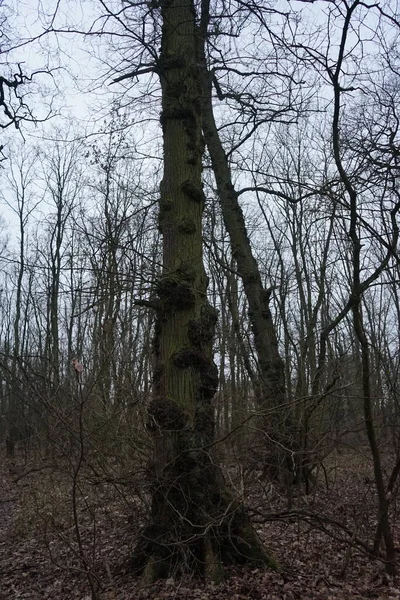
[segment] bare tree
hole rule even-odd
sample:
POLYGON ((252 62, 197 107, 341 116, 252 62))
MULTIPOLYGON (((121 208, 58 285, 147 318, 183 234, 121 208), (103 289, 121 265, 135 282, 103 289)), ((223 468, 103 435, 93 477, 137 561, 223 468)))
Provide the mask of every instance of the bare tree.
POLYGON ((202 188, 202 94, 198 64, 195 7, 191 1, 179 2, 174 0, 162 7, 162 41, 158 67, 162 90, 162 121, 164 146, 164 173, 160 191, 160 223, 163 236, 163 272, 157 284, 158 299, 155 348, 156 356, 154 397, 149 408, 150 424, 154 432, 154 451, 151 519, 136 549, 136 565, 148 580, 186 570, 199 571, 208 579, 220 579, 223 560, 269 562, 267 557, 240 504, 229 496, 210 452, 214 436, 212 400, 218 384, 218 373, 212 357, 212 346, 216 316, 206 297, 207 281, 202 258, 202 215, 204 207, 204 194, 202 188))
POLYGON ((24 152, 21 157, 15 157, 11 165, 8 177, 9 193, 3 191, 2 198, 16 215, 18 220, 18 230, 19 234, 16 275, 12 345, 10 349, 10 361, 8 383, 8 433, 6 443, 8 457, 13 457, 16 442, 23 437, 24 419, 24 412, 23 391, 19 385, 20 371, 22 364, 22 353, 25 343, 26 323, 24 305, 24 283, 26 267, 26 259, 27 243, 26 239, 28 222, 38 203, 33 188, 33 180, 37 162, 37 154, 31 156, 24 152))

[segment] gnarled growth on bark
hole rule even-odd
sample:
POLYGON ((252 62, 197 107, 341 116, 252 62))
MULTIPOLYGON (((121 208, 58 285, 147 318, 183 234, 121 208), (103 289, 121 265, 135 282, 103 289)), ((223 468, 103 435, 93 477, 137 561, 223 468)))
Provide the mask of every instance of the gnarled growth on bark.
POLYGON ((213 361, 212 344, 217 316, 206 297, 207 280, 202 257, 202 217, 204 202, 201 179, 203 146, 202 141, 201 88, 196 50, 195 10, 192 0, 168 0, 162 7, 162 43, 158 69, 162 87, 162 122, 164 145, 164 172, 160 193, 160 226, 163 237, 163 272, 158 283, 157 322, 154 346, 156 362, 153 400, 149 408, 149 425, 154 437, 154 460, 149 470, 152 499, 151 515, 137 545, 133 563, 134 568, 148 582, 184 571, 196 572, 216 581, 221 577, 222 564, 235 562, 274 563, 267 556, 239 502, 230 496, 210 453, 214 432, 212 402, 218 383, 217 368, 213 361))

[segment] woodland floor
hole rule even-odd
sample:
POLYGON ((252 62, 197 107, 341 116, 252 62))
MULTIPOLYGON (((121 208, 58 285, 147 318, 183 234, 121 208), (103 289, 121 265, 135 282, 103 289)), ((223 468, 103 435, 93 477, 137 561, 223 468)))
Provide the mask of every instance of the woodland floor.
MULTIPOLYGON (((252 509, 258 533, 281 565, 279 573, 263 569, 227 568, 224 582, 218 585, 206 584, 191 579, 167 580, 145 588, 124 568, 132 547, 132 538, 142 509, 135 511, 136 503, 128 486, 106 486, 92 481, 90 490, 81 488, 82 499, 78 508, 82 546, 86 562, 99 579, 102 587, 101 600, 189 599, 208 600, 346 600, 355 598, 400 599, 400 580, 387 578, 382 563, 372 560, 353 543, 358 539, 370 542, 375 523, 375 497, 368 460, 360 454, 348 453, 336 457, 323 476, 315 493, 307 497, 300 495, 294 499, 294 509, 301 520, 281 513, 287 509, 287 501, 273 486, 261 483, 252 474, 253 488, 247 499, 252 509), (281 520, 272 519, 272 513, 281 514, 281 520), (347 526, 346 533, 337 523, 347 526)), ((0 472, 0 600, 66 600, 71 599, 90 600, 90 590, 76 543, 76 531, 72 517, 71 486, 67 476, 61 475, 53 466, 3 461, 0 472)), ((400 548, 400 522, 394 527, 396 546, 400 548)), ((396 501, 393 501, 393 518, 396 523, 396 501)))

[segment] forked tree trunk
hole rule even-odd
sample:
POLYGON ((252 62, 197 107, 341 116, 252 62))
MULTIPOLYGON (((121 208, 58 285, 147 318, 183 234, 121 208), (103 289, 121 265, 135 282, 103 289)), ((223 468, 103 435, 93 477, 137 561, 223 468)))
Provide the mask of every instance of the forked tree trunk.
POLYGON ((239 503, 230 497, 210 454, 214 431, 212 402, 218 383, 218 374, 211 352, 217 314, 206 301, 207 280, 202 259, 202 216, 204 205, 202 186, 201 90, 196 53, 196 30, 193 0, 170 0, 162 5, 163 24, 161 53, 158 66, 162 89, 162 122, 164 145, 164 176, 161 184, 160 225, 163 236, 163 272, 158 284, 158 301, 155 346, 156 362, 154 396, 149 409, 149 424, 154 434, 154 461, 151 467, 152 508, 149 523, 137 544, 133 565, 147 582, 186 571, 199 573, 210 579, 219 580, 223 563, 242 562, 271 563, 239 503))

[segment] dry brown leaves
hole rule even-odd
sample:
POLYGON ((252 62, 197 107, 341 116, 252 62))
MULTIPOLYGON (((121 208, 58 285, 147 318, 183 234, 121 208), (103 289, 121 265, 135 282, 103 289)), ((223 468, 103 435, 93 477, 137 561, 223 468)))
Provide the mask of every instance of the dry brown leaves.
MULTIPOLYGON (((400 582, 387 578, 382 564, 371 560, 363 551, 348 544, 350 537, 334 527, 328 527, 326 533, 312 523, 294 519, 261 523, 257 525, 259 534, 281 565, 279 573, 263 569, 227 568, 225 582, 219 585, 207 584, 186 578, 164 580, 145 588, 121 567, 131 552, 134 532, 140 518, 140 510, 133 510, 134 503, 108 486, 97 485, 83 489, 79 505, 80 530, 86 565, 82 563, 71 513, 70 482, 55 471, 39 471, 16 482, 15 469, 10 474, 10 464, 4 463, 0 475, 0 600, 91 600, 85 567, 99 579, 102 600, 340 600, 363 599, 391 600, 400 599, 400 582)), ((375 497, 368 464, 346 459, 336 470, 328 488, 323 483, 315 497, 297 497, 296 508, 327 516, 343 523, 360 538, 367 540, 375 526, 375 497)), ((284 499, 271 492, 269 498, 264 485, 254 486, 248 501, 258 515, 285 509, 284 499)), ((400 528, 395 524, 396 545, 400 548, 400 528)))

